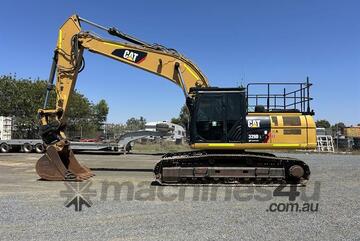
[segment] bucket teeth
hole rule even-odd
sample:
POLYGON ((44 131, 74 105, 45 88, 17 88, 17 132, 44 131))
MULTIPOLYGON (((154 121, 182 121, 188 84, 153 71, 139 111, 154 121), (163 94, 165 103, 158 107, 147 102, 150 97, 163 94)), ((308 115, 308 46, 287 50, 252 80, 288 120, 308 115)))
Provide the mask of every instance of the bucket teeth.
POLYGON ((58 181, 81 181, 86 180, 94 176, 90 169, 85 166, 80 164, 75 157, 71 149, 68 149, 66 146, 62 151, 57 151, 54 146, 49 146, 46 151, 46 152, 38 161, 36 165, 36 170, 38 174, 41 178, 45 180, 58 181))
POLYGON ((85 166, 80 164, 75 157, 73 152, 71 149, 69 152, 69 164, 68 168, 70 172, 74 173, 77 177, 78 179, 82 180, 86 180, 94 176, 94 175, 89 168, 85 166))
POLYGON ((68 170, 65 174, 64 179, 66 181, 77 181, 77 179, 76 175, 75 175, 69 171, 68 170))

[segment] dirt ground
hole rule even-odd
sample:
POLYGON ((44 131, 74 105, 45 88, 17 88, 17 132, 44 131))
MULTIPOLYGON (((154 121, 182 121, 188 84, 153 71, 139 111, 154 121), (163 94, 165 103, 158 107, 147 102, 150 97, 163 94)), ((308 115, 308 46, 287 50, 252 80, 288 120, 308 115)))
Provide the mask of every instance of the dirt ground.
POLYGON ((158 187, 150 186, 153 176, 151 170, 161 156, 155 155, 136 154, 122 155, 100 155, 78 154, 77 158, 91 168, 114 168, 109 171, 95 171, 96 175, 90 182, 66 184, 62 182, 39 181, 33 166, 41 155, 35 154, 0 153, 0 236, 2 240, 161 240, 283 240, 360 240, 360 156, 350 155, 303 154, 276 154, 295 157, 308 163, 312 172, 310 181, 306 187, 297 187, 294 200, 290 200, 287 186, 283 191, 283 196, 277 196, 276 187, 167 187, 158 187), (76 204, 65 207, 78 194, 91 206, 81 205, 83 211, 75 211, 76 204), (123 169, 129 169, 132 171, 118 171, 123 169))

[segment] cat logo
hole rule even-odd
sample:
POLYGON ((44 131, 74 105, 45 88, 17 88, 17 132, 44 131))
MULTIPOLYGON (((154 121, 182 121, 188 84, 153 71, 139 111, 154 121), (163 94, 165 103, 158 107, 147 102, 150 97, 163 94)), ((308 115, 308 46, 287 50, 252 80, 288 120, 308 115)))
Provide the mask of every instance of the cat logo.
POLYGON ((146 52, 136 51, 138 50, 121 49, 117 49, 113 51, 112 54, 116 56, 127 60, 138 64, 140 63, 146 58, 147 54, 146 52))
POLYGON ((127 59, 133 62, 136 62, 136 58, 138 57, 138 54, 134 52, 128 51, 130 50, 125 50, 123 56, 123 58, 127 59))
POLYGON ((248 120, 248 127, 251 128, 259 128, 260 126, 260 120, 248 120))

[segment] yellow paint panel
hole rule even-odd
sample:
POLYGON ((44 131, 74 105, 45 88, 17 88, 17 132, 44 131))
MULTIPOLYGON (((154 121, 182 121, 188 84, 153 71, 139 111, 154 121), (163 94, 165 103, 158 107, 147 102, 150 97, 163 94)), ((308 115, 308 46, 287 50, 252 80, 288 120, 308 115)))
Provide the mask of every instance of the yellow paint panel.
POLYGON ((200 79, 197 74, 192 71, 191 68, 190 68, 185 64, 184 63, 185 68, 198 80, 200 79))
POLYGON ((125 46, 118 44, 111 43, 107 42, 103 42, 104 44, 117 47, 120 48, 125 48, 125 46))
POLYGON ((62 48, 62 31, 60 28, 59 32, 58 41, 57 47, 60 49, 62 48))
POLYGON ((300 144, 273 144, 274 147, 293 147, 300 146, 300 144))
POLYGON ((210 147, 231 147, 235 146, 234 144, 230 143, 212 143, 207 145, 210 147))

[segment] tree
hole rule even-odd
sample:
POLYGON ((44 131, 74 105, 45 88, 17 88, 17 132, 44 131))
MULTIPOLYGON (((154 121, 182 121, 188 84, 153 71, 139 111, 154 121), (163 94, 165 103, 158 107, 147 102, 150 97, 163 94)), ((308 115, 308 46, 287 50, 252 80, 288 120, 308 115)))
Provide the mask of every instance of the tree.
POLYGON ((109 108, 105 100, 103 99, 97 103, 97 104, 93 106, 94 118, 98 125, 100 125, 105 122, 106 122, 108 113, 109 112, 109 108))
MULTIPOLYGON (((38 133, 37 126, 38 121, 36 117, 37 110, 43 107, 46 85, 45 81, 36 81, 34 82, 30 79, 16 79, 16 76, 9 75, 7 76, 0 76, 0 104, 0 115, 13 117, 14 126, 13 131, 13 138, 38 138, 37 133, 38 133)), ((51 100, 53 104, 55 102, 51 100)))
MULTIPOLYGON (((39 138, 38 133, 38 127, 37 110, 43 107, 45 96, 45 90, 47 85, 46 81, 37 79, 36 81, 31 80, 31 78, 25 79, 17 79, 15 75, 5 75, 0 77, 0 116, 12 116, 14 121, 13 138, 39 138)), ((104 100, 100 101, 97 105, 93 105, 84 95, 75 90, 69 100, 69 106, 67 114, 68 119, 68 123, 66 131, 70 136, 79 135, 84 131, 84 136, 94 136, 104 120, 106 120, 108 109, 106 102, 104 100)), ((56 95, 55 91, 52 91, 49 99, 48 108, 54 108, 55 106, 56 95)))
POLYGON ((172 118, 171 121, 172 123, 180 125, 184 127, 184 128, 188 128, 189 118, 190 120, 190 114, 188 109, 186 105, 184 105, 181 109, 178 117, 176 118, 172 118))
POLYGON ((77 137, 84 138, 92 138, 97 135, 97 130, 98 132, 99 127, 93 119, 93 107, 90 101, 83 95, 75 91, 72 95, 70 99, 69 104, 67 115, 68 116, 66 132, 69 138, 77 137))
POLYGON ((145 129, 146 119, 141 116, 139 119, 133 117, 127 120, 126 125, 126 129, 130 131, 145 129))
POLYGON ((346 126, 343 122, 338 122, 340 123, 337 123, 331 127, 333 133, 336 133, 338 135, 342 135, 344 134, 344 130, 346 126))
POLYGON ((122 134, 126 132, 126 125, 124 124, 106 124, 106 130, 107 138, 117 138, 122 134))
POLYGON ((330 122, 324 119, 320 120, 317 120, 316 123, 316 127, 321 128, 330 128, 331 126, 330 122))
POLYGON ((173 117, 170 122, 174 124, 181 125, 181 122, 179 117, 177 118, 173 117))

